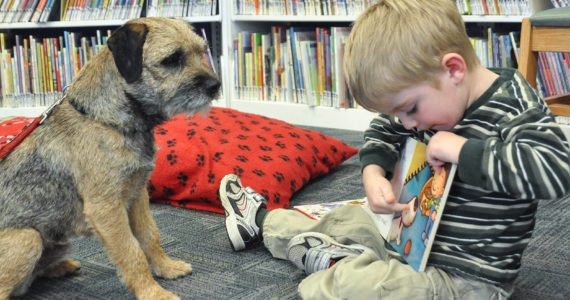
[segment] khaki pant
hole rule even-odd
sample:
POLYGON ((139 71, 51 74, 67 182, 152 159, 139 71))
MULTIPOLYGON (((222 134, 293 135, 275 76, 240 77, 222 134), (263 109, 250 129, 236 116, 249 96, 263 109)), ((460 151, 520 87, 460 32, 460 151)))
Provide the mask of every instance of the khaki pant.
POLYGON ((346 206, 332 211, 320 221, 313 220, 294 210, 278 209, 269 212, 263 226, 264 244, 275 258, 286 259, 286 250, 289 240, 298 234, 306 232, 319 232, 330 236, 341 244, 361 244, 373 249, 355 257, 349 257, 341 260, 328 269, 311 274, 300 283, 298 290, 302 298, 307 299, 470 299, 507 299, 511 294, 494 285, 466 278, 432 267, 427 267, 426 272, 415 272, 412 268, 389 253, 384 246, 384 241, 369 216, 358 206, 346 206))

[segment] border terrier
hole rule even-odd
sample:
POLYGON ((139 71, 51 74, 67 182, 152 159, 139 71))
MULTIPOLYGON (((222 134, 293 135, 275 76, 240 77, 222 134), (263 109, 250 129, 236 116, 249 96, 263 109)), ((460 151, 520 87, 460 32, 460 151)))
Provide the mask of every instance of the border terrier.
POLYGON ((0 163, 0 300, 23 294, 37 276, 58 277, 73 273, 80 268, 79 262, 65 257, 70 239, 76 236, 94 233, 100 238, 110 259, 116 266, 126 286, 140 299, 179 299, 176 295, 162 288, 153 278, 151 270, 159 277, 172 279, 190 274, 192 269, 190 264, 169 258, 160 245, 158 229, 151 215, 146 183, 154 166, 155 148, 152 128, 178 113, 190 114, 206 109, 219 92, 220 81, 202 58, 208 46, 186 21, 162 18, 141 18, 129 21, 114 32, 108 40, 107 47, 101 50, 79 73, 60 104, 55 107, 40 126, 4 159, 0 163))

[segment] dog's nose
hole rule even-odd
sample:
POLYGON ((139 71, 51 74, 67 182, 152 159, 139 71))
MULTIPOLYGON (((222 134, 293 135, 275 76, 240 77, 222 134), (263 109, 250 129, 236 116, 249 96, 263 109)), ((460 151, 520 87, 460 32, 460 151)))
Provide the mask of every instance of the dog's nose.
POLYGON ((221 84, 221 83, 218 79, 214 78, 208 78, 207 80, 206 78, 204 85, 207 92, 210 96, 214 97, 218 94, 221 84))
POLYGON ((212 78, 211 78, 207 80, 206 87, 207 90, 214 93, 217 93, 220 88, 221 84, 221 83, 218 79, 212 78))
POLYGON ((216 96, 219 91, 221 84, 221 82, 215 77, 208 75, 202 75, 198 77, 197 76, 196 81, 197 85, 203 88, 207 94, 211 97, 216 97, 216 96))

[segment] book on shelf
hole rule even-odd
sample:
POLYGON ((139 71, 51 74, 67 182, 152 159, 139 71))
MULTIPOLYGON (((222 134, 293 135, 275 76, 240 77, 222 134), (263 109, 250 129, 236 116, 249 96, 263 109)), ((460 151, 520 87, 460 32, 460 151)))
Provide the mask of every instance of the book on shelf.
MULTIPOLYGON (((0 107, 22 107, 45 106, 57 99, 65 86, 69 84, 82 67, 100 50, 106 41, 106 37, 101 37, 101 31, 97 31, 97 36, 88 37, 64 31, 62 36, 38 38, 31 36, 26 37, 19 35, 14 35, 10 38, 14 45, 7 45, 6 34, 0 32, 0 83, 2 95, 0 107)), ((111 31, 107 31, 108 36, 111 31)))
POLYGON ((240 15, 276 15, 299 16, 339 16, 356 15, 364 10, 368 6, 374 3, 374 1, 364 0, 297 0, 254 1, 248 0, 236 0, 234 3, 234 11, 240 15))
MULTIPOLYGON (((549 5, 548 0, 511 0, 507 1, 499 0, 455 0, 458 8, 459 12, 465 15, 473 15, 488 16, 493 15, 516 16, 526 16, 530 15, 536 11, 543 9, 549 5)), ((558 1, 568 1, 566 0, 551 0, 553 4, 558 1)))
POLYGON ((234 42, 235 90, 241 99, 307 104, 311 106, 341 107, 346 108, 355 106, 345 81, 342 67, 344 51, 344 43, 350 32, 350 27, 311 28, 294 26, 287 28, 280 26, 271 26, 269 33, 259 32, 239 31, 234 42))
POLYGON ((569 93, 570 93, 570 60, 569 53, 555 52, 539 52, 538 55, 537 80, 537 88, 539 92, 543 97, 547 97, 569 93))
POLYGON ((390 245, 416 272, 425 270, 430 252, 456 170, 456 165, 447 164, 438 171, 433 171, 426 161, 426 145, 413 139, 409 138, 402 152, 391 182, 395 196, 399 203, 409 204, 409 209, 404 211, 391 214, 376 214, 371 211, 365 198, 294 206, 294 209, 314 219, 319 220, 333 209, 347 205, 357 205, 363 208, 373 220, 382 236, 390 245))

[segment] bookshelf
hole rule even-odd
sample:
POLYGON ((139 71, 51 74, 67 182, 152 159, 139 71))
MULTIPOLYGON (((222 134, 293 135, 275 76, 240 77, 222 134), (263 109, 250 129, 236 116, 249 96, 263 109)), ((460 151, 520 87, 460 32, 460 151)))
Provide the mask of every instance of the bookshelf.
MULTIPOLYGON (((292 103, 261 100, 252 100, 241 97, 235 82, 237 62, 234 58, 234 41, 240 32, 269 32, 272 26, 280 26, 286 28, 293 26, 300 26, 312 28, 337 26, 342 27, 349 27, 356 18, 356 14, 331 16, 309 15, 286 15, 282 13, 277 13, 261 15, 238 13, 237 1, 217 0, 219 14, 212 16, 199 16, 183 18, 189 22, 208 27, 211 33, 208 37, 215 57, 218 73, 222 81, 222 98, 215 101, 214 106, 231 107, 243 111, 272 117, 300 125, 326 127, 353 130, 365 130, 374 114, 359 108, 340 108, 313 106, 292 103)), ((126 20, 107 20, 103 21, 54 21, 43 23, 0 23, 0 32, 43 32, 49 30, 68 30, 75 29, 80 30, 102 28, 115 28, 123 24, 126 20)), ((523 16, 487 15, 483 16, 473 15, 464 15, 464 22, 482 27, 489 26, 495 28, 510 27, 520 27, 523 16)), ((36 115, 42 112, 42 108, 0 108, 0 117, 11 115, 36 115)), ((552 6, 549 0, 530 0, 532 13, 552 6)), ((277 3, 283 1, 269 1, 261 0, 260 3, 277 3)), ((376 1, 362 0, 361 3, 372 3, 376 1)), ((244 3, 255 3, 251 1, 240 0, 244 3)), ((303 1, 308 3, 317 1, 303 1)))
MULTIPOLYGON (((279 118, 292 123, 311 126, 319 126, 355 130, 365 130, 374 114, 359 108, 340 108, 313 106, 302 104, 287 103, 263 100, 252 100, 246 98, 256 98, 257 96, 250 97, 248 93, 242 97, 244 93, 236 84, 235 76, 239 63, 231 54, 228 58, 228 63, 233 68, 228 71, 231 76, 226 80, 231 100, 230 106, 243 111, 279 118)), ((229 16, 229 27, 227 40, 234 41, 240 32, 258 32, 265 33, 270 32, 272 26, 278 26, 289 27, 293 26, 304 27, 349 26, 356 19, 355 15, 322 16, 318 15, 307 16, 303 15, 286 15, 282 13, 278 14, 240 14, 245 8, 239 8, 236 3, 228 12, 229 16)), ((464 21, 475 27, 491 27, 499 29, 506 27, 515 27, 518 31, 524 15, 464 15, 464 21)), ((529 9, 534 12, 551 7, 549 0, 530 0, 529 9)), ((370 3, 376 1, 361 1, 370 3)))

